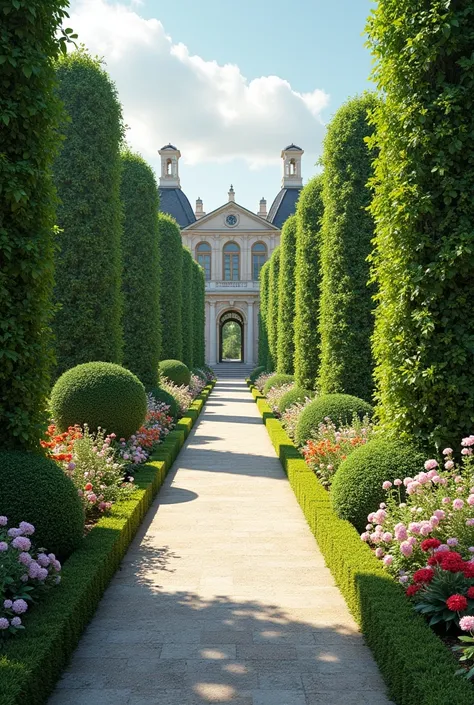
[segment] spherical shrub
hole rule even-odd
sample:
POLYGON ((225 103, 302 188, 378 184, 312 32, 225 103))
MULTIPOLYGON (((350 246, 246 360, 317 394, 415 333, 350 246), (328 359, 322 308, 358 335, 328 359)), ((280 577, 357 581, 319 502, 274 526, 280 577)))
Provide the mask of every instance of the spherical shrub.
POLYGON ((134 374, 119 365, 105 362, 92 362, 79 365, 65 372, 57 381, 51 393, 51 411, 58 428, 63 431, 73 424, 86 425, 93 431, 100 427, 110 433, 114 433, 119 437, 129 438, 143 424, 147 409, 147 400, 144 386, 134 374))
POLYGON ((169 415, 176 419, 178 415, 179 409, 177 401, 170 393, 160 387, 156 387, 151 390, 152 397, 158 402, 166 403, 170 408, 169 415))
POLYGON ((279 413, 283 414, 288 408, 294 404, 299 403, 303 403, 306 398, 312 398, 315 393, 314 391, 305 389, 301 387, 296 386, 291 389, 282 396, 278 404, 279 413))
POLYGON ((286 384, 294 382, 294 376, 287 374, 276 373, 271 376, 266 382, 263 389, 263 393, 266 395, 272 387, 280 387, 286 384))
POLYGON ((258 366, 253 369, 249 376, 249 378, 250 382, 255 383, 256 379, 262 374, 265 372, 265 366, 258 366))
POLYGON ((370 419, 373 414, 373 410, 372 406, 363 400, 350 395, 340 394, 326 394, 318 397, 303 410, 297 424, 295 440, 298 445, 303 445, 312 435, 313 431, 317 430, 319 424, 323 422, 326 417, 330 418, 336 426, 340 426, 350 424, 355 414, 361 419, 367 415, 370 419))
POLYGON ((368 514, 379 509, 380 503, 384 501, 386 494, 382 487, 382 483, 387 480, 393 482, 397 477, 402 479, 406 476, 413 476, 423 470, 424 458, 423 454, 414 447, 404 442, 375 438, 365 445, 361 446, 348 456, 335 473, 331 488, 331 498, 334 510, 340 518, 349 520, 361 533, 365 529, 368 514))
POLYGON ((160 362, 160 374, 168 379, 175 384, 179 386, 183 385, 188 386, 190 382, 190 369, 183 363, 178 360, 170 359, 168 360, 164 360, 160 362))
POLYGON ((192 374, 196 375, 200 379, 205 382, 207 382, 207 378, 205 372, 200 368, 193 368, 192 370, 192 374))
POLYGON ((53 553, 61 560, 66 559, 82 542, 84 527, 84 515, 81 503, 75 486, 56 462, 38 454, 15 451, 0 451, 0 514, 8 517, 10 527, 17 527, 21 521, 26 521, 34 525, 36 530, 31 539, 37 548, 44 548, 53 553))

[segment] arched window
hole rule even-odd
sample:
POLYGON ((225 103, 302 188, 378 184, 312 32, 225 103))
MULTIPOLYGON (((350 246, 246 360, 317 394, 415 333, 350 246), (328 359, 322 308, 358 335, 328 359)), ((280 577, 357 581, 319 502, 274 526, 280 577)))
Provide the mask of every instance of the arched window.
POLYGON ((204 271, 206 281, 209 281, 211 278, 211 246, 206 242, 202 242, 197 245, 196 250, 196 254, 198 263, 200 264, 204 271))
POLYGON ((296 175, 297 171, 296 170, 296 163, 295 159, 291 159, 290 162, 290 175, 296 175))
POLYGON ((171 174, 172 176, 172 160, 170 159, 168 159, 166 163, 166 174, 170 176, 171 174))
POLYGON ((240 247, 234 242, 227 242, 223 249, 224 279, 226 281, 238 281, 240 278, 240 247))
POLYGON ((267 248, 265 244, 261 242, 256 242, 252 247, 252 278, 254 281, 258 281, 261 268, 267 259, 267 248))

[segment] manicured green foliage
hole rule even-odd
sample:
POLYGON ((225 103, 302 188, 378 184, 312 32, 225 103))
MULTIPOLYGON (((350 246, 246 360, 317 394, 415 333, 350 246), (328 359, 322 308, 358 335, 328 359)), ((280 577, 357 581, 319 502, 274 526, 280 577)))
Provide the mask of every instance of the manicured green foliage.
POLYGON ((65 372, 57 381, 52 390, 50 404, 53 417, 59 429, 64 432, 70 426, 87 424, 92 432, 100 427, 108 432, 127 439, 138 430, 145 418, 147 406, 145 388, 138 378, 131 372, 113 363, 101 362, 92 362, 79 365, 65 372))
POLYGON ((160 372, 161 376, 165 377, 178 386, 185 385, 189 385, 190 379, 190 370, 183 362, 173 359, 165 360, 160 362, 160 372))
POLYGON ((160 251, 160 272, 161 276, 160 287, 161 320, 162 330, 162 341, 161 358, 166 359, 182 359, 182 272, 183 250, 180 230, 175 220, 167 214, 159 213, 158 220, 160 251))
POLYGON ((277 388, 287 384, 293 383, 294 379, 293 375, 285 374, 275 373, 267 380, 265 384, 262 392, 266 395, 272 388, 277 387, 277 388))
POLYGON ((205 285, 204 272, 201 266, 193 260, 192 285, 193 327, 193 365, 200 366, 204 365, 205 359, 205 285))
POLYGON ((182 354, 180 359, 190 368, 193 366, 193 355, 194 345, 193 326, 194 310, 192 298, 193 289, 192 285, 193 277, 193 259, 189 248, 183 246, 182 259, 182 284, 181 307, 181 323, 182 345, 182 354))
POLYGON ((367 415, 370 419, 373 414, 373 410, 372 406, 362 399, 350 395, 340 394, 327 394, 318 397, 302 411, 298 421, 296 432, 296 441, 298 445, 303 445, 311 436, 313 431, 317 429, 319 424, 323 422, 326 417, 329 417, 337 426, 350 424, 355 414, 361 419, 367 415))
POLYGON ((266 261, 260 271, 260 299, 259 326, 258 361, 260 366, 263 366, 270 371, 274 369, 274 362, 271 355, 268 340, 268 329, 267 320, 269 301, 269 285, 270 261, 266 261))
POLYGON ((268 287, 268 296, 266 320, 267 324, 268 345, 270 353, 270 357, 272 365, 271 370, 276 369, 277 359, 278 337, 278 316, 279 284, 280 254, 280 246, 276 247, 271 256, 269 262, 268 287))
POLYGON ((374 278, 379 290, 374 339, 375 369, 379 417, 384 428, 403 438, 416 438, 431 445, 453 445, 472 430, 474 419, 474 373, 473 356, 474 318, 471 313, 474 290, 472 267, 474 240, 474 76, 472 60, 474 41, 474 18, 472 2, 437 0, 431 2, 380 0, 368 24, 369 39, 376 62, 374 78, 385 99, 374 113, 375 135, 372 143, 379 149, 374 182, 375 194, 371 209, 376 223, 374 278))
POLYGON ((249 376, 249 379, 253 384, 259 376, 265 372, 265 367, 263 366, 258 366, 254 368, 249 376))
POLYGON ((122 270, 121 244, 122 234, 122 208, 120 200, 120 178, 121 170, 120 147, 124 132, 121 109, 115 87, 98 59, 90 57, 83 49, 62 57, 57 70, 59 95, 71 120, 63 126, 66 138, 60 154, 54 163, 54 178, 61 204, 58 210, 58 224, 62 231, 58 239, 54 296, 58 307, 54 321, 58 374, 80 363, 97 360, 121 363, 123 343, 121 320, 122 310, 121 276, 122 270))
POLYGON ((373 330, 373 287, 368 285, 370 273, 367 258, 371 251, 371 243, 374 232, 374 223, 367 209, 372 198, 367 183, 373 172, 371 164, 373 158, 365 141, 374 131, 368 122, 368 111, 374 109, 377 102, 374 95, 366 94, 349 101, 339 109, 329 126, 326 135, 323 154, 324 178, 323 196, 324 210, 321 232, 321 287, 319 332, 321 343, 321 359, 318 384, 321 394, 341 392, 354 395, 370 401, 373 393, 373 363, 371 351, 371 337, 373 330))
POLYGON ((53 261, 53 236, 56 200, 51 177, 51 167, 60 142, 59 125, 63 116, 61 104, 55 92, 55 71, 53 62, 63 44, 57 33, 64 20, 68 3, 61 0, 3 0, 0 9, 0 125, 0 369, 0 447, 36 449, 45 420, 46 397, 49 391, 49 374, 52 361, 50 327, 52 315, 53 261))
POLYGON ((323 210, 322 192, 323 186, 323 176, 319 175, 310 180, 300 193, 296 214, 297 221, 295 287, 295 316, 294 329, 295 351, 294 364, 296 381, 300 387, 315 389, 319 370, 320 342, 318 326, 320 287, 320 233, 323 210))
POLYGON ((382 487, 382 483, 386 480, 393 482, 396 478, 414 476, 423 470, 424 455, 409 444, 384 438, 376 438, 358 448, 345 459, 335 474, 331 488, 331 494, 332 504, 336 513, 340 518, 349 520, 361 533, 366 527, 368 514, 378 510, 380 503, 386 498, 386 493, 382 487))
POLYGON ((281 232, 280 253, 278 320, 277 365, 277 371, 281 373, 294 374, 294 329, 295 307, 295 283, 296 261, 296 242, 297 222, 296 215, 291 215, 284 224, 281 232))
POLYGON ((0 515, 7 516, 12 527, 18 526, 21 521, 27 521, 35 526, 34 543, 37 548, 44 548, 58 556, 61 561, 67 558, 80 544, 83 536, 84 522, 84 515, 80 499, 73 483, 56 462, 38 454, 19 451, 0 451, 0 515))
POLYGON ((152 394, 156 401, 161 402, 167 404, 170 408, 169 414, 176 419, 178 416, 179 411, 178 404, 176 400, 170 393, 160 387, 156 387, 151 390, 151 394, 152 394))
POLYGON ((314 391, 301 388, 297 386, 291 389, 283 395, 278 404, 278 410, 282 415, 291 405, 298 403, 303 403, 306 398, 310 398, 314 395, 314 391))
POLYGON ((157 385, 157 372, 161 349, 161 320, 160 297, 159 246, 157 214, 159 203, 158 190, 154 174, 150 166, 138 155, 126 151, 122 153, 121 197, 124 213, 122 245, 123 261, 122 285, 124 305, 123 312, 123 330, 124 340, 123 365, 137 375, 147 389, 157 385))

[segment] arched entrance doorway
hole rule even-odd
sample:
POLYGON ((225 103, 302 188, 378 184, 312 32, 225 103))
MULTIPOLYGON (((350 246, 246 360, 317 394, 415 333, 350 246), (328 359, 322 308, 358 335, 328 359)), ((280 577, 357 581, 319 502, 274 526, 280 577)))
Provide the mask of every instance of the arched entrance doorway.
POLYGON ((235 311, 229 311, 221 316, 219 323, 219 362, 243 362, 244 358, 244 321, 242 315, 235 311))

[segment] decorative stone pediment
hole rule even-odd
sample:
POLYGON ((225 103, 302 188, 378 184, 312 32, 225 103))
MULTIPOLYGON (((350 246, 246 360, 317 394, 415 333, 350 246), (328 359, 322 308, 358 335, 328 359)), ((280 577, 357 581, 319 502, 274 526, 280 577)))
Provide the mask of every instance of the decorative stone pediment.
POLYGON ((227 233, 247 231, 280 231, 276 227, 263 218, 234 202, 229 202, 196 221, 183 229, 183 233, 218 231, 222 233, 227 233))

